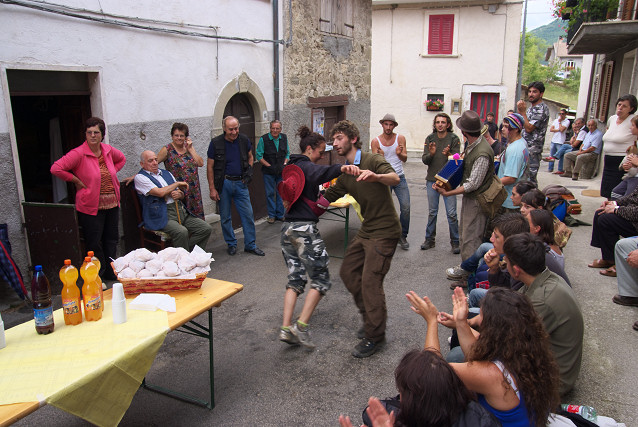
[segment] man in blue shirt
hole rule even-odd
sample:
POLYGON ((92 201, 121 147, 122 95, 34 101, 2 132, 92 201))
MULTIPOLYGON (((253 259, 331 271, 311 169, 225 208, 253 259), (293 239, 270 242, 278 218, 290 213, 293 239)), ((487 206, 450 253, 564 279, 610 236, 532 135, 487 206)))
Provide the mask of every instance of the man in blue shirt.
POLYGON ((506 149, 501 156, 499 169, 497 175, 507 191, 508 195, 502 205, 502 207, 508 210, 518 210, 511 198, 513 188, 523 177, 527 168, 529 157, 529 153, 526 141, 520 136, 525 122, 523 117, 517 113, 511 113, 503 119, 502 131, 504 135, 507 135, 508 144, 506 149))
POLYGON ((227 251, 229 255, 236 255, 237 240, 233 231, 231 213, 231 201, 233 201, 240 216, 244 235, 244 251, 260 256, 265 256, 264 252, 255 245, 256 236, 253 211, 247 186, 252 177, 253 156, 251 150, 251 142, 246 136, 239 133, 239 122, 233 115, 223 118, 222 124, 223 134, 212 139, 208 148, 207 175, 211 199, 219 203, 222 231, 224 239, 228 246, 227 251))
MULTIPOLYGON (((603 143, 602 139, 603 133, 597 127, 597 123, 595 119, 591 119, 586 123, 589 130, 579 150, 566 153, 564 158, 565 166, 565 173, 561 176, 566 177, 570 177, 574 180, 578 180, 580 172, 584 168, 592 172, 602 149, 603 143)), ((587 179, 592 177, 589 175, 582 177, 587 179)))

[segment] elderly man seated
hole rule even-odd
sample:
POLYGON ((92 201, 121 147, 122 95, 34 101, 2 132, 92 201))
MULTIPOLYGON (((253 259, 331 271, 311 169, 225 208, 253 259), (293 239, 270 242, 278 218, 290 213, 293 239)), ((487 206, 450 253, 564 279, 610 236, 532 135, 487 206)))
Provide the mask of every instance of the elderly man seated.
POLYGON ((188 212, 181 200, 186 196, 184 192, 188 190, 188 184, 182 181, 176 182, 171 173, 158 167, 157 155, 153 151, 147 150, 142 153, 140 164, 142 168, 134 178, 135 188, 141 199, 143 221, 146 228, 153 230, 160 230, 170 235, 174 246, 184 248, 190 251, 197 245, 204 249, 212 230, 209 224, 188 212))
MULTIPOLYGON (((618 294, 611 298, 613 302, 620 305, 638 307, 638 237, 620 239, 615 246, 615 253, 618 283, 618 294)), ((633 325, 633 329, 638 331, 638 320, 633 325)))
MULTIPOLYGON (((578 180, 581 171, 586 171, 593 173, 595 164, 602 149, 603 143, 602 141, 603 133, 597 129, 597 123, 595 119, 590 119, 587 124, 589 131, 585 136, 580 149, 577 151, 572 151, 565 154, 564 159, 565 167, 563 177, 570 177, 574 180, 578 180)), ((583 172, 582 178, 587 179, 591 178, 591 175, 587 175, 583 172)))

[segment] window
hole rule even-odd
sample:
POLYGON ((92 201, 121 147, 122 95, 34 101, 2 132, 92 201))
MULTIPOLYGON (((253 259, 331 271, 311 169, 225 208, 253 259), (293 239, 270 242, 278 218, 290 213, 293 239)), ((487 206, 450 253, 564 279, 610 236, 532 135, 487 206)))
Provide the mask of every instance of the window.
POLYGON ((568 60, 567 62, 566 60, 565 66, 567 70, 574 69, 575 65, 575 62, 572 60, 568 60))
POLYGON ((454 14, 446 14, 444 15, 430 15, 429 18, 428 45, 428 54, 453 54, 454 14))
POLYGON ((353 37, 353 31, 354 27, 353 20, 353 0, 321 0, 320 11, 320 23, 319 28, 322 32, 349 37, 353 37))

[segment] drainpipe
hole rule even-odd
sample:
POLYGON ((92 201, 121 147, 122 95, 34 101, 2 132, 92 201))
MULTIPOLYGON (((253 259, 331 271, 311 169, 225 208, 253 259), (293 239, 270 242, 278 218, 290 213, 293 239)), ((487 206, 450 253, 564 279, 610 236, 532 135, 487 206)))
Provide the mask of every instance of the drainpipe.
MULTIPOLYGON (((273 71, 274 85, 273 89, 274 91, 274 109, 275 119, 279 120, 280 116, 279 107, 279 98, 280 94, 279 81, 279 43, 273 43, 273 53, 274 67, 273 71)), ((278 10, 278 0, 273 0, 273 40, 278 40, 279 33, 278 10)))

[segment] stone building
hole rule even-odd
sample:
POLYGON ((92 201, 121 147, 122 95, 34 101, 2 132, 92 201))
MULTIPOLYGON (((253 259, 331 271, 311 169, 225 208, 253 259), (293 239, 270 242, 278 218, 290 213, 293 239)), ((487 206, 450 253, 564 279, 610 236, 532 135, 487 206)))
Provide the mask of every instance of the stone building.
MULTIPOLYGON (((285 132, 293 136, 300 125, 307 125, 328 135, 333 124, 342 119, 347 119, 357 123, 365 146, 369 140, 371 43, 371 0, 292 0, 292 20, 290 20, 289 2, 285 7, 283 21, 286 26, 284 33, 288 34, 289 26, 292 21, 292 43, 284 50, 283 97, 282 119, 285 132)), ((291 148, 298 153, 298 139, 294 138, 291 148)), ((335 157, 329 159, 334 162, 335 157)))

